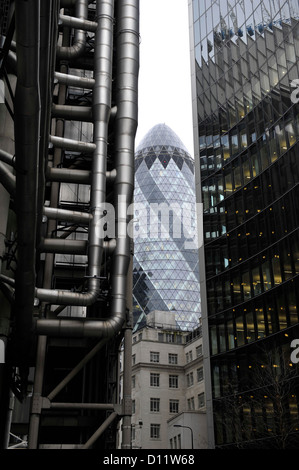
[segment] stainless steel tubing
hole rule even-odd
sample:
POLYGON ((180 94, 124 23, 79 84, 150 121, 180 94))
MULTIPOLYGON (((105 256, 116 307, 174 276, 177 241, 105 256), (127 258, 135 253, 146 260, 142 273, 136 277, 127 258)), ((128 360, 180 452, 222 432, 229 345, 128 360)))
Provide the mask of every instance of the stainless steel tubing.
POLYGON ((78 141, 61 137, 54 136, 50 135, 49 140, 53 145, 54 147, 63 148, 69 150, 80 152, 91 153, 93 153, 96 147, 94 143, 93 143, 78 141))
POLYGON ((92 108, 87 106, 78 106, 64 105, 60 105, 52 104, 52 118, 62 118, 68 120, 76 120, 88 122, 93 122, 92 108))
POLYGON ((16 191, 16 178, 10 170, 0 161, 0 182, 8 192, 11 196, 13 198, 15 197, 16 191))
POLYGON ((43 210, 43 214, 48 218, 54 220, 59 220, 64 221, 75 222, 88 225, 92 218, 92 215, 86 212, 79 212, 68 210, 56 208, 48 207, 44 207, 43 210))
MULTIPOLYGON (((79 184, 85 184, 87 185, 91 183, 91 172, 86 170, 81 170, 62 168, 57 168, 47 167, 47 177, 48 181, 65 182, 69 182, 79 184)), ((110 184, 114 182, 116 177, 116 170, 106 171, 106 182, 110 184)))
POLYGON ((128 207, 132 202, 134 185, 134 167, 135 137, 137 128, 138 112, 138 83, 139 61, 139 0, 124 0, 118 3, 117 17, 116 44, 117 58, 116 71, 117 69, 116 84, 117 94, 116 99, 117 113, 115 119, 115 158, 116 178, 114 184, 114 190, 116 210, 116 233, 117 245, 113 256, 114 261, 111 271, 111 284, 112 296, 111 307, 112 317, 110 321, 110 329, 118 331, 125 318, 126 306, 126 281, 130 258, 130 240, 127 230, 129 220, 128 207))
MULTIPOLYGON (((88 319, 76 320, 51 320, 45 319, 37 320, 36 327, 39 334, 82 337, 86 336, 97 337, 109 337, 118 332, 122 326, 125 318, 126 308, 126 280, 130 257, 130 240, 127 233, 127 208, 132 203, 134 179, 134 148, 137 125, 138 103, 137 88, 139 65, 139 0, 118 2, 117 26, 117 41, 116 50, 118 50, 116 87, 118 91, 117 98, 117 114, 115 118, 116 134, 116 173, 115 186, 116 190, 117 240, 112 262, 111 281, 112 296, 111 305, 111 316, 106 320, 92 320, 88 319)), ((95 89, 94 112, 99 119, 95 123, 95 135, 99 135, 100 128, 104 126, 106 132, 108 105, 104 107, 99 104, 106 101, 109 93, 106 87, 111 83, 105 71, 108 64, 108 57, 102 58, 97 55, 102 51, 102 47, 96 48, 95 65, 106 64, 102 69, 95 69, 96 84, 95 89)), ((96 34, 96 42, 100 41, 98 37, 109 35, 111 39, 107 43, 112 44, 112 38, 113 0, 98 3, 97 15, 100 35, 96 34)), ((46 292, 37 289, 37 296, 42 300, 49 301, 49 297, 56 304, 60 305, 71 300, 70 304, 80 305, 85 295, 75 293, 71 299, 70 294, 64 291, 46 292)), ((93 199, 102 198, 105 181, 104 165, 98 162, 102 171, 93 172, 93 199)), ((90 267, 90 273, 97 286, 99 255, 102 248, 94 238, 95 231, 91 230, 91 244, 90 249, 96 254, 90 267)))
POLYGON ((1 149, 0 150, 0 161, 4 162, 5 163, 11 165, 9 166, 13 166, 14 162, 14 156, 5 151, 1 149))
POLYGON ((54 239, 51 238, 47 239, 43 239, 40 244, 39 248, 41 252, 53 253, 66 254, 87 254, 88 242, 85 240, 76 240, 54 239))
POLYGON ((7 276, 3 274, 0 274, 0 283, 4 283, 14 287, 15 285, 15 281, 14 279, 7 276))
POLYGON ((79 77, 74 75, 61 73, 62 72, 55 72, 54 77, 59 83, 62 83, 67 85, 89 89, 93 88, 95 82, 94 79, 85 77, 79 77))
POLYGON ((48 181, 65 182, 69 182, 79 184, 84 184, 88 185, 91 181, 91 172, 86 170, 80 170, 64 168, 56 168, 48 167, 46 174, 48 181))
MULTIPOLYGON (((81 56, 85 51, 86 42, 85 33, 83 29, 76 29, 75 34, 75 40, 73 45, 68 47, 62 46, 57 46, 57 56, 61 59, 65 59, 70 60, 81 56)), ((88 15, 88 0, 76 0, 76 17, 82 20, 86 20, 88 15)))
MULTIPOLYGON (((97 223, 102 216, 106 198, 106 170, 108 135, 108 126, 111 108, 112 78, 113 36, 114 6, 114 0, 97 2, 97 9, 98 27, 95 36, 95 68, 94 72, 95 82, 93 93, 94 139, 94 145, 91 188, 91 205, 90 212, 88 261, 89 267, 89 290, 85 293, 44 289, 36 289, 36 296, 43 301, 59 305, 80 305, 87 306, 95 303, 100 291, 100 275, 103 247, 103 239, 97 234, 97 223)), ((72 328, 72 320, 69 327, 72 328)))
POLYGON ((92 21, 87 20, 60 14, 59 17, 60 22, 65 26, 69 26, 74 28, 79 29, 86 31, 95 32, 97 27, 97 23, 92 21))
MULTIPOLYGON (((64 254, 87 254, 88 248, 88 240, 68 240, 59 238, 55 239, 51 238, 46 238, 41 241, 40 248, 39 246, 41 252, 48 252, 64 254)), ((116 241, 113 239, 108 241, 104 241, 103 246, 104 251, 108 253, 112 253, 116 245, 116 241)))
POLYGON ((16 300, 15 304, 16 318, 17 345, 19 349, 21 375, 27 375, 28 358, 32 336, 32 316, 35 293, 35 261, 36 257, 35 246, 37 210, 38 172, 40 124, 39 61, 39 41, 40 17, 39 0, 21 0, 15 3, 17 66, 17 80, 15 98, 15 110, 14 123, 15 127, 16 177, 16 208, 18 235, 18 260, 16 276, 16 300))

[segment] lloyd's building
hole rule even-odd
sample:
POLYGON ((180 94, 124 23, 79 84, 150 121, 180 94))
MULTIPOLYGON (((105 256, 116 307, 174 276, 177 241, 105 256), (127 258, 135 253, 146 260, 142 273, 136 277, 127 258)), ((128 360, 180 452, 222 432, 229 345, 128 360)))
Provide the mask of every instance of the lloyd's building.
POLYGON ((298 81, 299 35, 299 5, 297 0, 282 1, 278 0, 250 1, 189 0, 195 149, 195 165, 197 201, 203 203, 204 247, 199 250, 204 354, 206 363, 207 409, 209 415, 210 445, 223 448, 237 447, 292 448, 299 444, 298 404, 299 392, 298 361, 292 346, 299 335, 298 303, 299 241, 298 231, 299 129, 298 81))

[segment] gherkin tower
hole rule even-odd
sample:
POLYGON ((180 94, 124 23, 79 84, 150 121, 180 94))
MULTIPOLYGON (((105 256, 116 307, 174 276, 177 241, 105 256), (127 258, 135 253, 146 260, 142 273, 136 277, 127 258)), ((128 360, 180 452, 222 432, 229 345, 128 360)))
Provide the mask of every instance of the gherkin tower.
POLYGON ((146 135, 136 149, 135 158, 135 190, 134 201, 136 218, 135 225, 133 288, 134 308, 134 320, 136 329, 143 325, 147 314, 153 311, 168 311, 175 312, 177 329, 190 330, 198 326, 201 313, 197 248, 198 244, 195 201, 194 163, 186 148, 176 133, 165 124, 156 124, 146 135))

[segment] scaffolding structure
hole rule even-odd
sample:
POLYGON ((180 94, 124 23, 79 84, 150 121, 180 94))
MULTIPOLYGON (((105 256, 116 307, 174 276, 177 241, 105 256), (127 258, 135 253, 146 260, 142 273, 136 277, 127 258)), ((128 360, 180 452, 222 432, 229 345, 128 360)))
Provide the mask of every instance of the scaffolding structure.
POLYGON ((131 217, 128 209, 133 199, 134 173, 134 149, 138 115, 139 27, 139 0, 26 0, 8 1, 1 1, 0 78, 5 95, 0 104, 0 204, 1 212, 0 233, 0 340, 3 359, 0 365, 0 448, 26 447, 30 449, 73 448, 117 449, 120 429, 122 448, 130 448, 131 420, 132 243, 127 230, 131 217), (123 395, 119 397, 119 348, 124 346, 123 395))

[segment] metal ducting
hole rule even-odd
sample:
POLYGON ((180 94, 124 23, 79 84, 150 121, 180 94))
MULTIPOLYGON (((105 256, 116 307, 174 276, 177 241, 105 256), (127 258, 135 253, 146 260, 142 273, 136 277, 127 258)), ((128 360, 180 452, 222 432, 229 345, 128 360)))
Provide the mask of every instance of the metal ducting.
MULTIPOLYGON (((138 116, 139 29, 139 0, 51 0, 45 3, 38 0, 18 0, 15 4, 15 39, 6 57, 7 64, 18 79, 14 99, 14 122, 15 152, 0 149, 0 182, 10 194, 12 211, 16 220, 16 267, 16 275, 0 272, 0 288, 12 306, 12 369, 20 380, 14 390, 20 388, 20 398, 25 398, 29 367, 34 369, 34 384, 30 411, 28 448, 43 448, 40 442, 40 428, 45 429, 42 439, 52 441, 56 434, 51 428, 52 422, 60 411, 62 417, 52 427, 67 426, 70 409, 78 418, 78 428, 82 426, 78 447, 89 448, 95 445, 109 427, 114 426, 117 419, 124 418, 124 447, 130 447, 130 351, 132 326, 130 322, 132 249, 128 228, 131 221, 128 209, 133 200, 135 139, 138 116), (125 355, 124 375, 126 371, 124 403, 120 403, 118 397, 119 385, 111 386, 118 377, 120 341, 124 341, 125 355), (52 401, 83 369, 81 389, 74 385, 69 403, 52 401), (113 236, 105 227, 108 205, 114 209, 115 228, 113 236), (52 389, 55 379, 60 376, 60 361, 70 373, 52 389), (103 421, 98 429, 94 429, 94 422, 100 417, 103 421), (43 421, 43 409, 48 414, 50 425, 43 421), (106 402, 94 403, 95 393, 106 402), (84 419, 80 419, 84 409, 88 411, 84 419), (72 398, 81 395, 77 403, 72 398), (94 410, 96 419, 89 416, 94 410), (107 376, 113 373, 113 380, 107 376), (45 389, 49 394, 43 397, 45 389)), ((59 438, 63 440, 67 433, 62 433, 59 438)))

